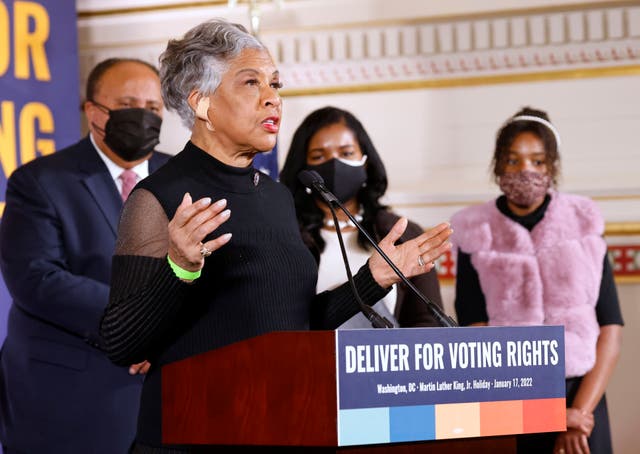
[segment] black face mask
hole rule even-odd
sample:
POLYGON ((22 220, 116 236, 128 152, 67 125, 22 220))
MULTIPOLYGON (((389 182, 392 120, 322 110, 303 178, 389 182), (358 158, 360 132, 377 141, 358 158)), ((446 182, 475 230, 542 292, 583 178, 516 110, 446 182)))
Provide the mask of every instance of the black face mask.
MULTIPOLYGON (((109 119, 106 124, 104 131, 105 136, 104 141, 119 157, 128 162, 139 160, 149 154, 159 142, 160 129, 162 122, 162 118, 156 114, 147 109, 141 108, 123 108, 125 109, 109 110, 109 119)), ((95 104, 106 109, 103 105, 95 104)))
POLYGON ((363 186, 367 179, 366 169, 364 163, 355 166, 347 164, 338 159, 332 159, 324 163, 317 165, 307 165, 307 169, 316 171, 324 180, 325 185, 338 199, 341 203, 345 203, 355 197, 363 186))

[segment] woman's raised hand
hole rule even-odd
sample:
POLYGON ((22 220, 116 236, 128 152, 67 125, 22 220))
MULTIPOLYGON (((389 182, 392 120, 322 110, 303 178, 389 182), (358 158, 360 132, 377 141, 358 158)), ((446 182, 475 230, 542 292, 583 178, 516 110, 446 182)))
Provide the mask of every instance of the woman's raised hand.
POLYGON ((206 197, 193 202, 190 194, 186 193, 183 198, 168 226, 169 234, 169 258, 180 267, 188 271, 196 272, 202 269, 204 265, 204 259, 228 242, 231 238, 231 233, 224 234, 204 243, 202 241, 208 235, 229 219, 231 210, 226 209, 226 199, 221 199, 212 203, 211 198, 206 197))
MULTIPOLYGON (((434 261, 451 248, 451 244, 448 239, 453 231, 446 222, 426 230, 420 236, 398 245, 395 244, 404 232, 408 224, 408 220, 404 217, 399 219, 387 235, 378 244, 380 248, 407 278, 427 272, 434 268, 434 261)), ((386 288, 401 280, 379 253, 375 251, 368 262, 373 277, 380 286, 386 288)))

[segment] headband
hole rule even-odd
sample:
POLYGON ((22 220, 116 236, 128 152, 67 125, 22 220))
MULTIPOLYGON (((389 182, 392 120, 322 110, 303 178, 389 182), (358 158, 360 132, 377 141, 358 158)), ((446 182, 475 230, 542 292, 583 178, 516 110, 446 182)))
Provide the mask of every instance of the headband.
POLYGON ((555 138, 558 149, 561 143, 560 136, 556 128, 548 121, 542 118, 536 116, 526 115, 520 115, 511 119, 508 123, 511 123, 517 121, 531 121, 539 123, 547 127, 553 134, 555 138))

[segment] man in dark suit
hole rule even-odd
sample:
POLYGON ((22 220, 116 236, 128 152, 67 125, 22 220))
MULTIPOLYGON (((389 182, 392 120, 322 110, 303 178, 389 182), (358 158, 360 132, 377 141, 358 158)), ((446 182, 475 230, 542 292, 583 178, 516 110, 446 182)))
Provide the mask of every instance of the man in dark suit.
POLYGON ((90 134, 72 146, 24 165, 12 174, 7 185, 6 206, 0 228, 0 264, 3 276, 13 300, 9 315, 7 335, 0 355, 0 437, 6 453, 73 453, 125 454, 134 438, 143 375, 150 365, 146 362, 126 368, 116 367, 101 350, 99 322, 108 300, 112 256, 115 246, 117 226, 124 199, 133 185, 163 164, 170 156, 153 151, 158 142, 163 105, 157 69, 147 63, 133 59, 108 59, 97 65, 88 78, 84 110, 90 134))

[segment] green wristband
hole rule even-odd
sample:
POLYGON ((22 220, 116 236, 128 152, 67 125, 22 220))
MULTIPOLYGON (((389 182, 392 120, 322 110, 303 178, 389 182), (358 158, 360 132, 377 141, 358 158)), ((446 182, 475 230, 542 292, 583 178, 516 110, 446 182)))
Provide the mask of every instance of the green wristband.
POLYGON ((186 270, 182 268, 171 260, 168 254, 167 259, 169 264, 175 275, 179 278, 183 280, 187 280, 192 281, 200 277, 201 275, 201 270, 193 272, 186 270))

